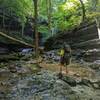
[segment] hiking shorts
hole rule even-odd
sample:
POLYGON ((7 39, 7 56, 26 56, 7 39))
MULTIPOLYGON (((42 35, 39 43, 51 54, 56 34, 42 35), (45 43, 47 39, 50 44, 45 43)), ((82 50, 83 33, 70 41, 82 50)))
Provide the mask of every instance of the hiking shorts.
POLYGON ((64 65, 68 65, 70 62, 70 57, 64 58, 66 57, 61 57, 60 60, 60 64, 62 65, 66 64, 64 65))

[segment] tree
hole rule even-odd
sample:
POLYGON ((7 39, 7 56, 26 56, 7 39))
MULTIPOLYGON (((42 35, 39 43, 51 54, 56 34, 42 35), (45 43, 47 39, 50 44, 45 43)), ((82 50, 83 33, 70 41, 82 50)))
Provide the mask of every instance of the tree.
POLYGON ((39 54, 39 49, 38 46, 39 48, 38 40, 39 42, 38 34, 38 30, 37 25, 38 27, 37 23, 38 17, 38 9, 37 4, 38 6, 38 0, 33 0, 34 4, 34 18, 35 22, 34 23, 34 27, 35 39, 35 46, 36 54, 36 58, 38 58, 39 54))
MULTIPOLYGON (((38 34, 38 32, 42 33, 45 38, 51 36, 51 31, 53 27, 54 33, 57 33, 61 31, 65 31, 73 28, 79 25, 80 25, 81 22, 85 21, 86 18, 92 21, 95 18, 99 19, 98 15, 100 15, 99 10, 100 12, 100 0, 39 0, 39 2, 32 0, 0 0, 0 8, 4 9, 3 10, 2 19, 3 26, 5 27, 5 19, 6 19, 5 15, 10 15, 18 17, 18 21, 21 22, 22 30, 22 34, 23 36, 24 27, 27 20, 27 17, 33 18, 33 17, 36 13, 35 14, 36 10, 35 11, 36 5, 34 4, 33 6, 33 2, 37 2, 37 13, 38 17, 37 19, 39 23, 38 22, 38 28, 36 26, 36 29, 38 29, 37 34, 38 34), (40 22, 42 22, 44 23, 40 23, 40 22)), ((98 20, 97 22, 99 22, 98 20)), ((38 47, 37 45, 36 47, 38 47)), ((36 21, 35 22, 36 24, 36 21)))
POLYGON ((94 21, 95 20, 97 24, 97 27, 100 28, 100 0, 89 0, 87 4, 88 5, 87 8, 87 16, 94 21))
POLYGON ((86 10, 85 12, 85 6, 82 0, 79 0, 81 4, 82 8, 82 22, 84 22, 86 18, 86 13, 85 15, 86 10))
POLYGON ((48 29, 50 33, 51 34, 52 34, 51 29, 51 15, 52 11, 51 8, 52 10, 51 5, 51 0, 47 0, 47 10, 48 22, 48 29))
POLYGON ((0 10, 3 10, 3 28, 5 25, 4 26, 5 22, 5 18, 6 20, 5 16, 9 16, 8 15, 12 17, 15 17, 15 15, 18 19, 18 21, 19 19, 22 27, 22 33, 23 35, 24 28, 26 21, 26 17, 29 16, 33 16, 33 11, 32 0, 0 0, 0 10))

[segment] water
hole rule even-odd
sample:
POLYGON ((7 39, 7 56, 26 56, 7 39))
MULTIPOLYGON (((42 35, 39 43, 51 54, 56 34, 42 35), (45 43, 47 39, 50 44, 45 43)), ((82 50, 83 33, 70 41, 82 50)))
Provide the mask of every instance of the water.
POLYGON ((99 38, 100 40, 100 28, 98 28, 98 32, 99 38))

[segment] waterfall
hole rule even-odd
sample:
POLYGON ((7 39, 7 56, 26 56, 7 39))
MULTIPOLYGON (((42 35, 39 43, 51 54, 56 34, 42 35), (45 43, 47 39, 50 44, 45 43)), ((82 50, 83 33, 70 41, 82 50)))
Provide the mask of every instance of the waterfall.
POLYGON ((99 38, 100 40, 100 28, 98 28, 98 32, 99 38))
POLYGON ((97 26, 98 30, 98 34, 100 40, 100 24, 98 19, 96 17, 95 19, 97 26))

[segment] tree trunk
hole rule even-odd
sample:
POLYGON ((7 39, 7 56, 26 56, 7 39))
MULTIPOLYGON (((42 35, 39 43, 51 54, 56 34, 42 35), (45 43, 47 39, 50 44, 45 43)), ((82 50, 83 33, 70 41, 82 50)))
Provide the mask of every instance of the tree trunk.
POLYGON ((86 17, 85 11, 86 13, 85 8, 85 6, 82 0, 79 0, 81 4, 82 8, 82 22, 84 22, 86 17))
POLYGON ((5 28, 5 11, 3 9, 3 28, 5 28))
POLYGON ((24 34, 24 26, 25 26, 23 22, 22 27, 22 31, 21 29, 22 38, 24 34))
POLYGON ((51 8, 51 0, 46 0, 47 2, 46 1, 47 5, 47 10, 48 22, 48 29, 52 36, 51 27, 51 11, 52 13, 51 8))
POLYGON ((35 46, 36 58, 38 58, 39 54, 39 44, 38 31, 38 26, 37 28, 38 24, 37 26, 38 14, 38 10, 37 6, 38 4, 38 0, 33 0, 34 4, 34 20, 35 18, 34 27, 35 39, 35 46))

